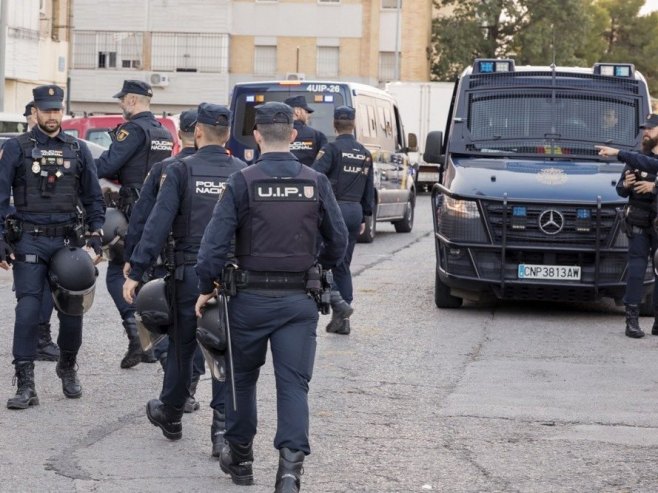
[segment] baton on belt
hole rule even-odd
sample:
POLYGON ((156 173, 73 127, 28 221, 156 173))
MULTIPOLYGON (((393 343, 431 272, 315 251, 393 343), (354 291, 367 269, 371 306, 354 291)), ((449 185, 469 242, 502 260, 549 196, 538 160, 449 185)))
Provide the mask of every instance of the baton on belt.
POLYGON ((221 305, 223 313, 226 330, 226 342, 227 346, 226 353, 228 364, 231 391, 233 406, 233 410, 237 413, 237 398, 235 385, 233 360, 232 353, 232 346, 228 313, 227 299, 227 295, 219 293, 217 297, 218 301, 221 305))

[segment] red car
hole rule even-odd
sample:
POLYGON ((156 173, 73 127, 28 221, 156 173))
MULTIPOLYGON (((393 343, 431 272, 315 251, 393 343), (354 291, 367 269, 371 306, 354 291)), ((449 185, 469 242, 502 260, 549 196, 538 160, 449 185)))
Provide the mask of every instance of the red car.
MULTIPOLYGON (((108 148, 111 143, 111 139, 108 132, 114 129, 118 125, 125 122, 123 116, 119 114, 114 114, 110 115, 95 115, 82 117, 66 118, 62 121, 61 126, 64 131, 78 138, 87 140, 108 148)), ((180 141, 178 137, 178 118, 169 116, 156 116, 156 119, 162 123, 169 131, 173 138, 174 143, 173 152, 174 155, 178 153, 180 149, 180 141)))

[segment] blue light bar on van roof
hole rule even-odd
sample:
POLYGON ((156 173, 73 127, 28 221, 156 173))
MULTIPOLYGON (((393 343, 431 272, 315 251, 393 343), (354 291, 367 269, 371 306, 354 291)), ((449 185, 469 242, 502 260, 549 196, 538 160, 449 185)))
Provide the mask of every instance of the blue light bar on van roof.
POLYGON ((514 71, 514 60, 510 59, 476 59, 474 63, 473 70, 474 73, 491 73, 510 72, 514 71))
POLYGON ((626 63, 598 63, 594 65, 593 70, 594 74, 606 76, 623 77, 632 77, 634 74, 634 65, 626 63))

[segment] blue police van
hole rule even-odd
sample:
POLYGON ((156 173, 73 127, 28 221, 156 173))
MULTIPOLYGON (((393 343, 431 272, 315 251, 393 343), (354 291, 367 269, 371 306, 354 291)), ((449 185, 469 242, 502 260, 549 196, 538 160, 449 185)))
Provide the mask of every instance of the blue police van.
MULTIPOLYGON (((460 75, 454 91, 445 136, 440 132, 429 132, 424 159, 439 164, 439 181, 432 190, 432 201, 436 252, 435 303, 438 308, 457 308, 465 300, 501 299, 571 301, 588 301, 608 297, 621 304, 625 286, 628 240, 621 228, 621 209, 626 201, 617 195, 615 187, 624 165, 598 156, 596 143, 636 151, 642 141, 639 126, 650 111, 650 99, 645 79, 630 63, 599 63, 590 68, 531 66, 519 67, 510 59, 478 59, 460 75)), ((645 315, 653 312, 649 289, 654 281, 650 262, 645 275, 647 294, 641 308, 645 315)))
POLYGON ((405 135, 399 111, 393 97, 384 91, 371 86, 357 83, 295 80, 289 81, 238 83, 233 88, 230 105, 233 115, 230 139, 227 146, 235 156, 251 165, 259 155, 253 132, 256 106, 271 101, 282 102, 288 98, 302 95, 313 110, 310 126, 323 132, 330 142, 334 140, 333 113, 335 107, 343 105, 353 106, 356 110, 356 138, 372 153, 374 166, 375 204, 372 217, 359 241, 371 243, 376 235, 376 222, 391 222, 397 232, 409 232, 413 229, 414 212, 416 200, 415 175, 418 168, 409 161, 408 153, 417 150, 417 137, 413 134, 405 135))

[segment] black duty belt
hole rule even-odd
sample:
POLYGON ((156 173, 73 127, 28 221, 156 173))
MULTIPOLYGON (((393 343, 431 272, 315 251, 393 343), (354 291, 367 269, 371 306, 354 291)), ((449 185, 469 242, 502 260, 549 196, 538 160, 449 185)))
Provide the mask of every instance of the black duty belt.
POLYGON ((281 290, 292 290, 305 289, 306 285, 306 272, 265 272, 238 270, 235 272, 236 286, 239 290, 249 288, 254 289, 281 290))
POLYGON ((195 265, 197 262, 197 253, 187 253, 178 251, 174 253, 175 259, 175 263, 177 266, 184 265, 195 265))
POLYGON ((48 262, 44 259, 35 254, 20 254, 18 253, 14 255, 14 261, 21 262, 33 264, 43 264, 48 265, 48 262))
POLYGON ((52 224, 45 225, 39 224, 35 224, 24 221, 23 220, 21 225, 23 233, 37 235, 42 235, 50 237, 66 236, 72 232, 75 228, 77 223, 75 221, 71 222, 52 224))

